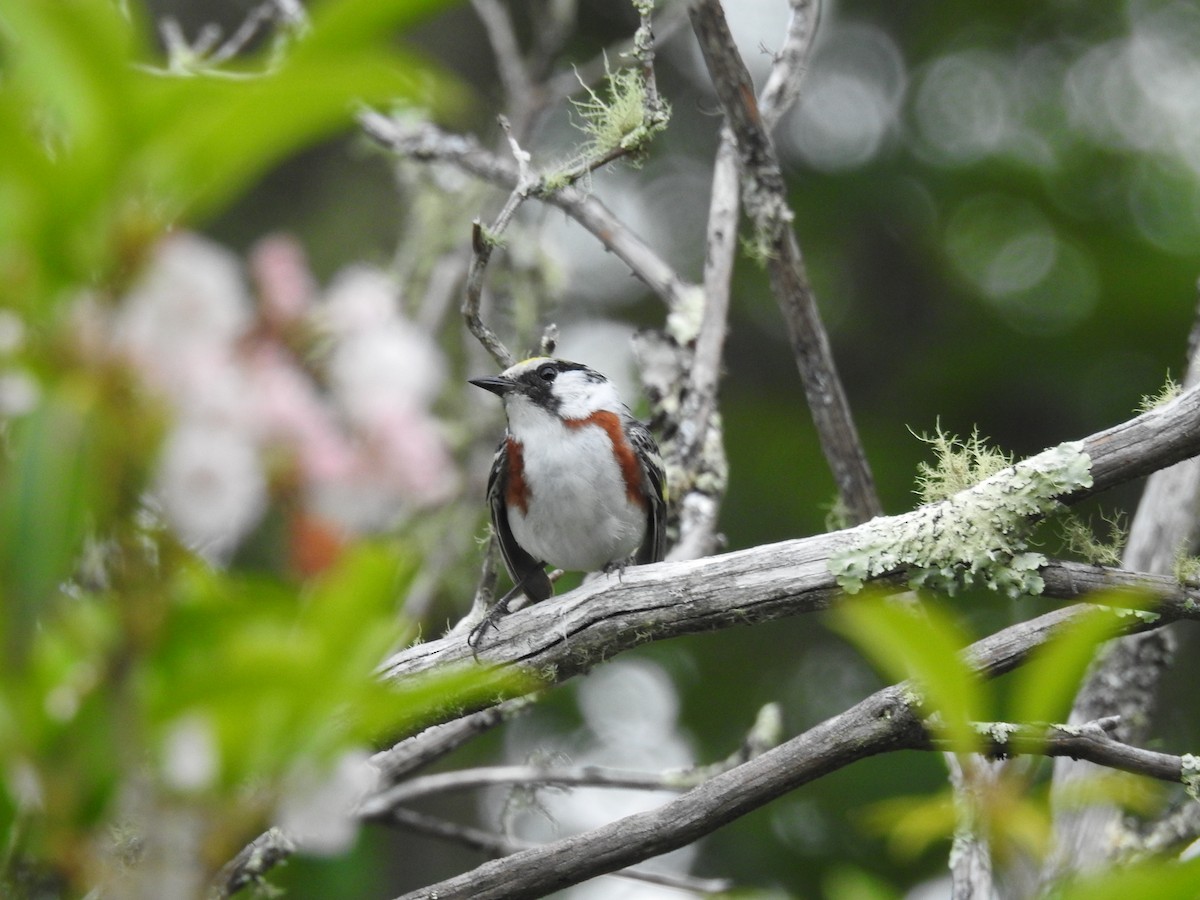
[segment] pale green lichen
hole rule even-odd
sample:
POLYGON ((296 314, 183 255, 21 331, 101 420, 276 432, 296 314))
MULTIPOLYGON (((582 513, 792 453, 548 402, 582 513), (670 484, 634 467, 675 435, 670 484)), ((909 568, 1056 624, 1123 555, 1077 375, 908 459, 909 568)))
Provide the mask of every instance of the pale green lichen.
POLYGON ((498 231, 494 231, 481 223, 479 226, 479 237, 482 244, 490 249, 502 248, 505 244, 505 240, 503 234, 498 231))
POLYGON ((583 119, 582 129, 588 137, 581 153, 587 158, 600 158, 619 150, 624 150, 636 156, 645 151, 653 136, 666 128, 670 113, 668 105, 660 99, 653 109, 648 109, 646 86, 641 72, 633 68, 607 72, 607 89, 605 97, 585 85, 588 96, 586 100, 573 100, 572 103, 583 119))
POLYGON ((1184 584, 1200 584, 1200 557, 1191 556, 1181 547, 1177 553, 1173 565, 1172 571, 1176 579, 1184 584))
POLYGON ((975 429, 966 441, 943 431, 938 422, 933 435, 913 434, 932 448, 935 458, 933 463, 922 462, 918 464, 917 491, 923 503, 934 503, 948 498, 992 476, 1012 464, 1011 455, 988 445, 975 429))
POLYGON ((830 503, 826 509, 826 513, 824 521, 826 531, 830 532, 845 529, 852 524, 850 509, 839 493, 830 503))
POLYGON ((1107 541, 1099 536, 1088 523, 1075 514, 1069 514, 1061 520, 1061 532, 1064 543, 1068 550, 1090 564, 1116 567, 1120 566, 1128 532, 1127 524, 1118 512, 1112 517, 1102 514, 1101 519, 1107 526, 1109 534, 1107 541))
POLYGON ((973 723, 973 727, 980 736, 998 745, 1007 745, 1012 736, 1020 731, 1020 726, 1015 724, 1002 722, 980 722, 973 723))
POLYGON ((1189 754, 1181 755, 1182 770, 1181 781, 1189 795, 1195 800, 1200 801, 1200 756, 1189 754))
POLYGON ((541 182, 536 193, 540 195, 551 195, 570 185, 574 180, 572 173, 566 170, 546 172, 542 177, 541 182))
POLYGON ((702 286, 692 285, 680 292, 679 302, 675 303, 667 317, 666 330, 680 346, 687 346, 693 343, 699 335, 704 319, 708 297, 702 286))
POLYGON ((777 253, 771 241, 771 237, 766 229, 759 228, 754 231, 753 236, 743 236, 740 240, 743 254, 758 267, 765 268, 767 263, 776 258, 777 253))
POLYGON ((965 585, 987 587, 1012 597, 1040 593, 1044 584, 1037 570, 1047 562, 1042 554, 1027 549, 1032 522, 1061 509, 1058 497, 1092 484, 1091 461, 1081 442, 1068 442, 1006 468, 970 488, 901 516, 878 518, 856 529, 853 544, 832 556, 829 568, 845 592, 856 593, 869 578, 907 570, 910 584, 952 594, 965 585))
POLYGON ((1162 616, 1158 613, 1146 610, 1130 608, 1123 608, 1114 610, 1115 615, 1120 618, 1135 618, 1143 622, 1150 624, 1158 623, 1162 616))
POLYGON ((1165 404, 1177 398, 1182 392, 1182 386, 1168 373, 1165 384, 1154 394, 1143 395, 1137 408, 1138 412, 1147 412, 1165 404))

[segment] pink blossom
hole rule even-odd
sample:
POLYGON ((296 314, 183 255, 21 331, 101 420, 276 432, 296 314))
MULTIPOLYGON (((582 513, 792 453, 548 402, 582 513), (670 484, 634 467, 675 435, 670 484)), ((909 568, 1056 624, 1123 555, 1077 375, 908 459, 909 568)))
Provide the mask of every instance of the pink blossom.
POLYGON ((171 404, 178 418, 161 451, 157 483, 164 514, 183 540, 212 559, 225 559, 261 518, 271 498, 272 485, 305 506, 288 508, 289 520, 321 522, 333 532, 353 534, 394 527, 416 508, 448 499, 459 477, 429 405, 444 385, 446 364, 436 343, 403 316, 395 283, 381 271, 356 266, 338 276, 320 301, 300 247, 291 237, 270 237, 259 243, 250 258, 262 305, 255 316, 237 256, 200 236, 183 233, 165 239, 144 275, 112 319, 111 342, 171 404), (288 340, 311 334, 322 335, 320 357, 304 361, 288 340))
POLYGON ((250 251, 250 266, 261 303, 264 317, 274 325, 285 327, 300 321, 310 310, 318 289, 310 271, 302 245, 294 237, 287 235, 271 235, 258 241, 250 251))

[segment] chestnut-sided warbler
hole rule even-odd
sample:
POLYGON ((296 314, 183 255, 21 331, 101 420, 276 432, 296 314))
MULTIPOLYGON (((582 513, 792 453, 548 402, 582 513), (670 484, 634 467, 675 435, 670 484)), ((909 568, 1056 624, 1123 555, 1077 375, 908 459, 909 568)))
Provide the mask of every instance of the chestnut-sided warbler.
POLYGON ((493 459, 487 490, 492 525, 514 586, 472 631, 468 640, 473 647, 484 630, 505 612, 515 594, 522 592, 533 602, 549 598, 554 591, 544 568, 548 565, 572 571, 622 570, 629 561, 639 564, 660 561, 664 556, 667 514, 664 469, 656 443, 645 426, 635 419, 607 377, 584 365, 550 357, 537 357, 517 363, 497 376, 475 379, 469 382, 502 397, 509 427, 493 459))

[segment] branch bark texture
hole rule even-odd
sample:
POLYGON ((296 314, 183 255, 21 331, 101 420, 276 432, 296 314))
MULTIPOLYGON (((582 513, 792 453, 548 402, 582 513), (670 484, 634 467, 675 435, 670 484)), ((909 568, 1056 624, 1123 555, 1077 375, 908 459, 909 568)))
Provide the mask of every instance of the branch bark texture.
POLYGON ((760 113, 751 78, 734 42, 718 0, 693 0, 689 7, 689 15, 729 127, 736 139, 743 180, 743 204, 756 229, 756 240, 767 269, 773 292, 782 311, 808 402, 827 463, 831 468, 843 503, 852 523, 864 522, 882 511, 871 474, 836 368, 792 224, 794 216, 787 202, 786 185, 771 138, 760 113))

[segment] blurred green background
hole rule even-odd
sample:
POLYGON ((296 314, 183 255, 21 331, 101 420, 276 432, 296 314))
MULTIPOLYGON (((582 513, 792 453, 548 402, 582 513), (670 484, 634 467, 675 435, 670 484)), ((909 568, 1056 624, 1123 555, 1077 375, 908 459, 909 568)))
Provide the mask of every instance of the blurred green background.
MULTIPOLYGON (((1200 9, 1185 2, 843 2, 827 3, 800 105, 778 133, 801 244, 849 398, 887 512, 912 508, 915 467, 929 452, 912 432, 980 433, 1019 457, 1118 423, 1183 368, 1200 264, 1200 9)), ((205 233, 242 254, 270 232, 296 235, 322 284, 348 265, 365 261, 385 268, 413 252, 463 244, 473 218, 495 216, 504 195, 445 183, 445 205, 437 208, 438 183, 419 163, 400 166, 352 131, 287 155, 202 226, 205 233)), ((935 756, 905 753, 860 762, 734 823, 703 842, 690 870, 779 897, 893 897, 943 875, 948 839, 906 856, 869 819, 875 802, 943 788, 944 768, 935 756)), ((763 703, 779 702, 789 736, 850 705, 883 683, 856 651, 815 616, 665 642, 610 663, 666 689, 671 745, 700 763, 721 759, 737 746, 763 703)), ((834 495, 765 274, 744 255, 738 260, 721 398, 731 477, 720 525, 730 549, 821 532, 834 495)), ((587 342, 614 321, 626 329, 661 326, 663 305, 554 213, 529 209, 488 273, 498 306, 493 321, 511 347, 533 346, 542 323, 559 322, 564 346, 599 368, 629 364, 587 342)), ((674 116, 642 167, 597 173, 588 186, 690 279, 699 280, 708 173, 721 117, 683 17, 682 26, 662 28, 657 77, 674 116)), ((374 827, 362 830, 353 853, 336 859, 294 859, 273 878, 292 897, 388 898, 480 863, 480 854, 374 827)), ((412 546, 466 545, 483 532, 482 483, 499 422, 476 410, 463 382, 490 365, 466 341, 452 314, 437 336, 452 371, 438 405, 468 480, 460 514, 431 514, 412 546)), ((500 149, 495 119, 504 102, 484 30, 466 3, 446 5, 395 40, 459 80, 461 102, 442 110, 444 124, 500 149)), ((579 679, 554 691, 514 735, 487 735, 446 762, 458 766, 582 750, 590 724, 579 679)), ((510 3, 521 39, 531 42, 552 7, 577 7, 578 24, 555 71, 586 64, 631 35, 637 19, 624 3, 582 0, 576 4, 510 3)), ((736 0, 725 7, 759 82, 788 17, 785 0, 736 0)), ((467 555, 439 577, 415 625, 432 635, 465 612, 478 561, 467 555)), ((1189 667, 1181 667, 1164 690, 1161 748, 1179 753, 1200 738, 1189 667)), ((152 18, 175 17, 189 36, 210 22, 230 31, 257 5, 249 0, 149 2, 152 18)), ((976 636, 1043 610, 1049 602, 968 595, 952 604, 976 636)), ((536 164, 551 165, 579 142, 564 106, 552 111, 529 142, 536 164)), ((442 816, 494 826, 497 802, 455 795, 427 806, 442 816)), ((604 878, 578 897, 660 896, 649 888, 604 878)), ((1084 515, 1134 510, 1138 484, 1090 503, 1084 515)), ((1056 553, 1057 537, 1047 529, 1042 550, 1056 553)), ((679 22, 679 4, 666 3, 662 15, 679 22)))

